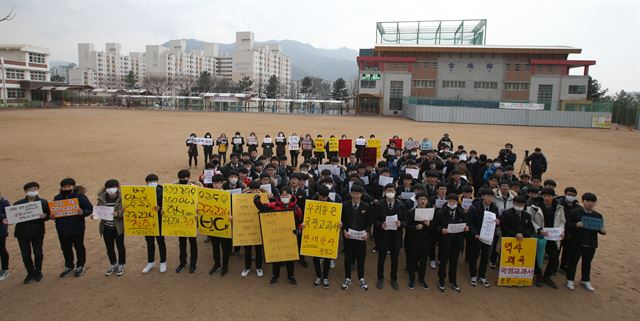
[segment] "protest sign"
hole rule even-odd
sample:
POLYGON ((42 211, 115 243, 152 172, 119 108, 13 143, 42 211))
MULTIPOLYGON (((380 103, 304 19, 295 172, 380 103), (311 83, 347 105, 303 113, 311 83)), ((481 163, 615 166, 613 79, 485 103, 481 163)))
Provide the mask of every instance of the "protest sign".
POLYGON ((160 236, 160 231, 159 213, 156 209, 157 203, 156 187, 146 186, 121 186, 124 225, 125 231, 125 235, 146 236, 160 236))
POLYGON ((55 201, 50 201, 49 204, 50 215, 53 219, 66 217, 71 216, 81 215, 80 210, 79 203, 77 198, 73 198, 71 199, 66 199, 55 201))
POLYGON ((231 197, 229 191, 211 189, 199 187, 197 200, 198 218, 198 230, 199 234, 225 238, 231 238, 231 197))
MULTIPOLYGON (((233 217, 232 226, 233 246, 262 245, 262 240, 258 210, 254 204, 254 198, 256 194, 232 194, 232 209, 233 217)), ((268 202, 268 195, 263 193, 261 197, 261 202, 268 202)))
POLYGON ((337 259, 342 208, 342 204, 330 202, 325 202, 310 200, 305 201, 304 218, 304 225, 300 254, 301 255, 333 259, 337 259))
POLYGON ((197 186, 193 185, 165 184, 163 189, 162 226, 162 236, 168 236, 196 237, 197 233, 197 186))
POLYGON ((15 224, 19 223, 33 220, 40 219, 43 213, 42 205, 40 201, 35 201, 17 205, 5 207, 5 211, 8 224, 15 224))
POLYGON ((339 157, 342 158, 348 158, 350 155, 352 151, 352 140, 350 139, 340 139, 338 143, 339 143, 339 157))
POLYGON ((526 238, 520 241, 512 237, 502 237, 501 242, 500 264, 498 286, 530 286, 532 283, 532 278, 534 273, 537 242, 536 238, 526 238))
POLYGON ((297 241, 295 220, 293 211, 281 211, 277 212, 268 212, 259 214, 265 259, 265 263, 271 263, 289 261, 294 261, 299 259, 297 241))

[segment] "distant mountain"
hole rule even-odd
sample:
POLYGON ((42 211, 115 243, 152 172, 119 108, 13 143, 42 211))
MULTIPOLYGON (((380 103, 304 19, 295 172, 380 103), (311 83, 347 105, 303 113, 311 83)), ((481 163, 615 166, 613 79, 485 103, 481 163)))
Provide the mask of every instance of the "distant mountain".
MULTIPOLYGON (((284 54, 292 58, 293 63, 292 74, 293 80, 299 80, 306 76, 313 76, 322 78, 331 81, 341 77, 348 81, 352 79, 357 73, 356 58, 358 54, 356 50, 351 49, 344 47, 336 49, 328 49, 316 48, 311 45, 292 40, 283 40, 279 41, 271 40, 264 42, 256 42, 256 44, 277 44, 281 45, 284 54)), ((187 50, 203 50, 203 41, 195 39, 187 39, 187 50)), ((232 54, 236 44, 231 44, 219 44, 219 50, 220 54, 232 54)), ((168 46, 168 42, 164 42, 163 46, 168 46)))

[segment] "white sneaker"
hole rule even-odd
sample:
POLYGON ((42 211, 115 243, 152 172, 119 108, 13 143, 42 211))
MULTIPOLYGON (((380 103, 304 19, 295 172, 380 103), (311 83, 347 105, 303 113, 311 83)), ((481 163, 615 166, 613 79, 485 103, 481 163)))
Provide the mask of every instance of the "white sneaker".
POLYGON ((430 265, 431 269, 436 269, 436 262, 437 261, 433 260, 431 262, 430 260, 430 265))
POLYGON ((167 269, 167 265, 166 262, 161 262, 160 265, 160 273, 165 273, 167 269))
POLYGON ((7 270, 0 270, 0 281, 1 281, 5 280, 8 276, 9 275, 9 271, 7 270))
POLYGON ((142 273, 145 274, 149 273, 155 266, 155 262, 149 262, 151 263, 147 263, 147 265, 143 268, 142 273))
POLYGON ((333 269, 335 269, 336 265, 335 260, 331 260, 330 264, 330 268, 333 269))
POLYGON ((115 273, 117 269, 118 265, 116 264, 112 265, 111 265, 105 273, 105 276, 110 276, 114 274, 112 273, 115 273))
POLYGON ((566 286, 569 290, 575 290, 574 281, 567 281, 566 286))
POLYGON ((590 282, 583 282, 585 281, 581 282, 581 285, 587 290, 591 292, 594 292, 595 291, 593 287, 590 282))
POLYGON ((243 278, 248 276, 251 271, 251 269, 243 269, 243 271, 241 273, 241 277, 243 277, 243 278))
POLYGON ((263 270, 261 269, 256 269, 257 278, 258 276, 259 278, 263 277, 264 273, 263 275, 263 270))

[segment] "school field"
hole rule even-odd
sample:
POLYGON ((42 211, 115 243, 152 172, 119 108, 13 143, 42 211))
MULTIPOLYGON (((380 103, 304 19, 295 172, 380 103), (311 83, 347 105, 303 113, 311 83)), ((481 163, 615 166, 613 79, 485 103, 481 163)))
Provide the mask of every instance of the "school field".
MULTIPOLYGON (((577 129, 419 123, 401 118, 310 116, 259 114, 140 111, 75 108, 71 109, 0 111, 0 191, 10 202, 23 197, 22 184, 34 180, 40 183, 42 197, 50 200, 56 193, 60 179, 70 176, 88 188, 88 195, 94 203, 98 190, 108 178, 116 178, 123 184, 143 184, 147 173, 156 172, 163 183, 175 180, 177 171, 187 166, 186 137, 193 131, 200 137, 209 130, 215 138, 222 131, 229 135, 238 130, 245 136, 252 130, 260 137, 279 132, 316 135, 345 134, 352 138, 373 133, 384 140, 396 134, 405 139, 410 136, 417 140, 427 137, 436 142, 447 131, 454 142, 494 158, 507 141, 512 143, 518 156, 517 171, 526 150, 541 147, 550 164, 546 178, 557 179, 560 194, 566 185, 574 185, 580 194, 590 190, 598 195, 597 210, 604 214, 608 234, 602 237, 593 263, 592 280, 596 293, 590 293, 578 286, 573 293, 565 288, 563 273, 553 277, 560 288, 473 288, 468 284, 468 267, 460 262, 458 278, 462 291, 459 295, 449 290, 439 294, 434 270, 428 269, 429 290, 407 290, 404 254, 400 256, 400 292, 394 292, 388 284, 389 262, 386 269, 387 280, 383 291, 375 288, 376 254, 367 253, 366 275, 370 288, 367 293, 354 285, 347 291, 341 290, 343 256, 339 256, 337 269, 331 271, 331 289, 312 288, 313 268, 296 265, 297 289, 289 286, 284 275, 275 289, 268 286, 272 267, 266 265, 264 278, 258 279, 253 272, 246 280, 240 277, 243 259, 231 257, 229 275, 208 277, 212 262, 211 245, 199 237, 199 262, 196 274, 174 272, 178 259, 178 242, 176 238, 167 238, 168 271, 162 276, 157 269, 144 276, 140 271, 146 263, 146 245, 142 237, 126 237, 127 263, 124 277, 104 277, 108 261, 97 223, 89 219, 85 239, 88 272, 80 278, 58 278, 64 263, 53 222, 48 222, 44 248, 44 278, 41 283, 21 284, 25 274, 12 226, 7 242, 11 257, 9 278, 0 283, 0 320, 216 320, 233 319, 298 320, 304 319, 347 320, 640 320, 640 250, 638 198, 638 174, 640 170, 640 134, 625 130, 577 129)), ((497 270, 490 270, 490 281, 495 282, 497 270)), ((191 170, 195 177, 204 166, 191 170)))

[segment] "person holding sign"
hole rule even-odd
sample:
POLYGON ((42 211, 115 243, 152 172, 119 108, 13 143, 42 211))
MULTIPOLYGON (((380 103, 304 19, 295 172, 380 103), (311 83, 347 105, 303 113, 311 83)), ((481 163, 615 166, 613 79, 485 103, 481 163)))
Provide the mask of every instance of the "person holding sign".
POLYGON ((351 267, 353 262, 357 261, 357 273, 360 287, 365 290, 368 290, 368 285, 364 277, 364 268, 366 252, 366 242, 369 237, 367 232, 371 225, 373 212, 372 214, 369 204, 362 200, 364 189, 358 185, 353 185, 350 192, 351 200, 344 202, 342 208, 342 213, 341 217, 342 223, 342 229, 344 240, 344 258, 345 278, 342 284, 342 289, 346 291, 352 283, 351 278, 351 267))
POLYGON ((156 174, 150 174, 145 177, 145 181, 147 185, 156 189, 156 204, 155 209, 158 213, 158 218, 159 236, 145 236, 145 239, 147 247, 147 265, 143 268, 142 273, 145 274, 151 271, 155 266, 155 243, 157 243, 160 256, 160 273, 165 273, 167 268, 166 263, 166 245, 164 236, 162 236, 162 211, 163 187, 158 184, 159 179, 156 174))
MULTIPOLYGON (((439 246, 438 250, 440 263, 438 272, 439 280, 438 288, 443 293, 445 289, 445 280, 447 276, 447 264, 449 264, 448 273, 450 286, 455 292, 460 292, 460 288, 457 284, 457 269, 458 257, 464 243, 464 233, 449 233, 449 230, 452 225, 467 223, 467 218, 464 212, 458 205, 458 196, 455 194, 449 194, 447 197, 447 205, 437 210, 434 216, 434 224, 439 237, 439 246)), ((469 232, 468 226, 465 226, 463 232, 469 232)))
MULTIPOLYGON (((256 273, 257 277, 262 278, 263 276, 263 248, 262 244, 258 244, 254 245, 244 245, 244 259, 245 267, 241 273, 241 277, 247 277, 251 271, 252 251, 255 250, 255 261, 256 273)), ((252 181, 249 185, 249 189, 244 193, 251 194, 260 194, 266 192, 260 189, 260 182, 256 181, 252 181)), ((239 204, 235 204, 236 201, 234 197, 233 206, 242 206, 239 204)), ((236 226, 234 224, 234 231, 236 230, 236 226)), ((233 223, 235 224, 238 222, 237 220, 233 223)))
POLYGON ((325 141, 321 134, 318 134, 315 140, 314 149, 314 156, 319 164, 321 164, 323 159, 325 156, 325 150, 326 152, 325 145, 325 141))
MULTIPOLYGON (((203 144, 204 158, 204 160, 205 164, 209 162, 211 160, 213 153, 213 145, 209 145, 203 144)), ((208 132, 203 136, 205 137, 203 138, 212 139, 212 136, 210 132, 208 132)))
POLYGON ((218 137, 216 141, 216 145, 218 146, 218 155, 221 160, 222 160, 222 164, 226 163, 226 156, 228 149, 229 142, 227 137, 225 133, 221 133, 219 137, 218 137))
MULTIPOLYGON (((209 270, 209 275, 213 275, 219 272, 221 277, 222 277, 228 273, 228 265, 232 247, 232 242, 231 238, 227 238, 216 236, 211 236, 211 242, 213 254, 214 261, 214 265, 210 271, 209 270), (220 254, 222 250, 222 263, 220 254)), ((212 179, 212 189, 217 190, 223 190, 223 186, 224 178, 222 175, 215 175, 212 179)), ((237 173, 233 173, 236 179, 237 181, 237 173)), ((199 215, 203 215, 200 212, 199 215)))
POLYGON ((231 140, 232 146, 232 153, 237 153, 235 154, 241 155, 243 151, 243 147, 245 143, 243 138, 240 133, 241 132, 236 131, 234 136, 232 138, 232 142, 231 140))
POLYGON ((119 189, 120 186, 118 180, 111 179, 106 182, 103 190, 99 193, 97 201, 96 211, 101 207, 106 207, 113 208, 111 219, 103 217, 100 221, 99 228, 100 235, 103 237, 110 265, 105 274, 107 276, 111 276, 114 272, 118 276, 123 276, 126 262, 126 251, 124 241, 124 227, 123 212, 121 196, 119 189), (116 261, 116 255, 114 247, 114 243, 117 248, 118 256, 116 261))
POLYGON ((276 155, 278 158, 282 156, 285 156, 286 152, 286 148, 287 140, 282 131, 279 131, 275 139, 276 149, 276 155))
POLYGON ((407 211, 403 202, 396 198, 396 190, 394 184, 387 184, 384 188, 384 192, 385 198, 380 200, 375 209, 375 213, 374 223, 378 228, 379 233, 376 237, 378 241, 378 269, 376 287, 382 290, 384 282, 384 264, 388 252, 390 252, 391 268, 391 285, 394 290, 399 291, 399 286, 397 281, 398 261, 399 252, 402 247, 403 225, 406 220, 407 211))
MULTIPOLYGON (((319 288, 321 281, 324 288, 329 288, 330 284, 328 278, 332 260, 327 258, 313 257, 313 264, 316 277, 313 283, 313 288, 319 288), (321 267, 321 260, 323 261, 321 267)), ((334 200, 329 199, 329 195, 330 191, 328 187, 321 185, 312 200, 316 200, 322 202, 330 202, 339 203, 334 200)), ((304 222, 301 226, 302 230, 305 228, 304 222)), ((299 239, 299 248, 301 241, 301 236, 299 239)), ((307 210, 306 206, 304 210, 307 210)))
POLYGON ((588 291, 593 292, 594 290, 590 280, 591 263, 594 257, 598 244, 598 234, 606 235, 606 230, 603 223, 603 215, 594 210, 597 200, 596 194, 590 193, 586 193, 582 195, 583 208, 578 208, 569 212, 566 225, 567 231, 570 236, 567 241, 568 249, 567 286, 570 290, 574 290, 574 282, 578 261, 582 260, 581 269, 581 284, 588 291), (590 224, 584 223, 591 220, 590 224))
POLYGON ((536 233, 530 213, 526 209, 526 199, 522 196, 516 196, 514 199, 514 207, 505 210, 499 217, 502 237, 514 237, 520 240, 527 238, 535 237, 536 233))
MULTIPOLYGON (((23 262, 27 273, 23 283, 27 284, 34 280, 39 282, 43 277, 42 271, 43 255, 43 241, 45 233, 45 221, 49 220, 49 212, 48 202, 44 199, 39 198, 39 184, 35 181, 24 184, 23 189, 26 194, 25 198, 15 202, 14 206, 23 204, 39 202, 42 209, 42 212, 39 219, 35 219, 21 222, 16 224, 14 230, 15 236, 18 240, 23 262)), ((4 205, 0 203, 0 212, 4 209, 4 205)))
MULTIPOLYGON (((532 215, 533 224, 537 231, 539 239, 547 235, 543 228, 564 228, 566 221, 564 211, 564 207, 555 200, 555 191, 551 188, 543 188, 541 193, 543 200, 542 204, 538 204, 540 211, 544 215, 532 215)), ((552 288, 557 289, 558 287, 552 279, 551 276, 557 272, 559 265, 559 249, 560 241, 547 241, 544 252, 548 258, 548 262, 543 275, 541 269, 543 268, 536 263, 536 270, 537 280, 536 285, 539 285, 539 280, 541 276, 543 281, 552 288)))
POLYGON ((257 153, 258 141, 256 135, 254 132, 251 132, 247 138, 247 142, 248 152, 250 153, 254 151, 256 151, 257 153))
POLYGON ((406 217, 406 232, 405 245, 407 250, 405 255, 409 256, 408 261, 408 268, 409 278, 408 289, 414 289, 415 285, 415 275, 417 270, 421 288, 428 289, 428 285, 425 278, 426 274, 426 268, 428 261, 433 240, 432 235, 432 227, 431 222, 433 218, 424 217, 422 212, 428 210, 428 197, 426 193, 416 193, 417 207, 409 211, 406 217))
MULTIPOLYGON (((185 269, 187 261, 187 240, 189 244, 190 252, 189 273, 194 273, 197 269, 198 248, 197 247, 197 237, 179 237, 179 264, 175 272, 178 273, 182 273, 185 269)), ((201 186, 200 182, 195 182, 190 180, 190 176, 191 174, 189 170, 184 169, 177 172, 178 181, 173 184, 188 185, 201 186)), ((240 133, 235 133, 238 135, 240 133)))
POLYGON ((8 236, 8 223, 5 208, 11 205, 9 201, 5 199, 1 194, 0 197, 0 259, 1 263, 0 278, 0 282, 8 277, 9 261, 9 254, 6 248, 6 240, 8 236))
POLYGON ((301 142, 302 154, 304 161, 307 161, 313 156, 314 142, 310 134, 307 133, 301 142))
POLYGON ((271 137, 267 134, 263 140, 261 146, 263 149, 263 156, 266 158, 271 158, 273 154, 273 150, 274 144, 271 137))
POLYGON ((361 158, 363 154, 364 148, 366 148, 366 140, 363 135, 359 136, 355 143, 355 150, 356 148, 355 154, 357 162, 359 163, 361 158))
POLYGON ((295 169, 298 165, 298 158, 300 147, 300 137, 294 132, 290 137, 289 135, 288 143, 291 159, 291 166, 295 169))
POLYGON ((54 197, 54 201, 67 200, 76 199, 79 207, 74 215, 68 215, 56 217, 52 217, 55 221, 56 229, 63 254, 65 263, 65 268, 59 277, 65 277, 72 272, 74 272, 74 276, 79 277, 85 273, 86 251, 84 245, 85 218, 93 213, 93 206, 85 194, 86 190, 83 186, 76 186, 76 181, 72 178, 65 178, 60 183, 60 193, 54 197), (74 248, 77 258, 74 271, 74 248))
POLYGON ((197 159, 198 153, 198 149, 197 144, 192 140, 197 137, 195 133, 191 133, 189 138, 186 141, 186 145, 188 149, 188 160, 189 168, 191 168, 192 164, 192 159, 195 163, 195 167, 197 168, 198 161, 197 159))
MULTIPOLYGON (((481 232, 482 231, 485 212, 493 212, 497 218, 499 213, 497 206, 493 205, 494 192, 488 188, 483 188, 480 192, 481 198, 480 202, 475 202, 469 209, 468 213, 470 233, 472 237, 467 250, 469 253, 469 269, 471 280, 471 285, 476 287, 479 281, 485 287, 491 286, 486 277, 486 272, 492 245, 495 246, 495 228, 490 243, 492 244, 487 244, 480 240, 481 232), (481 259, 478 266, 478 256, 481 259)), ((499 225, 499 220, 496 219, 496 226, 499 225)))

